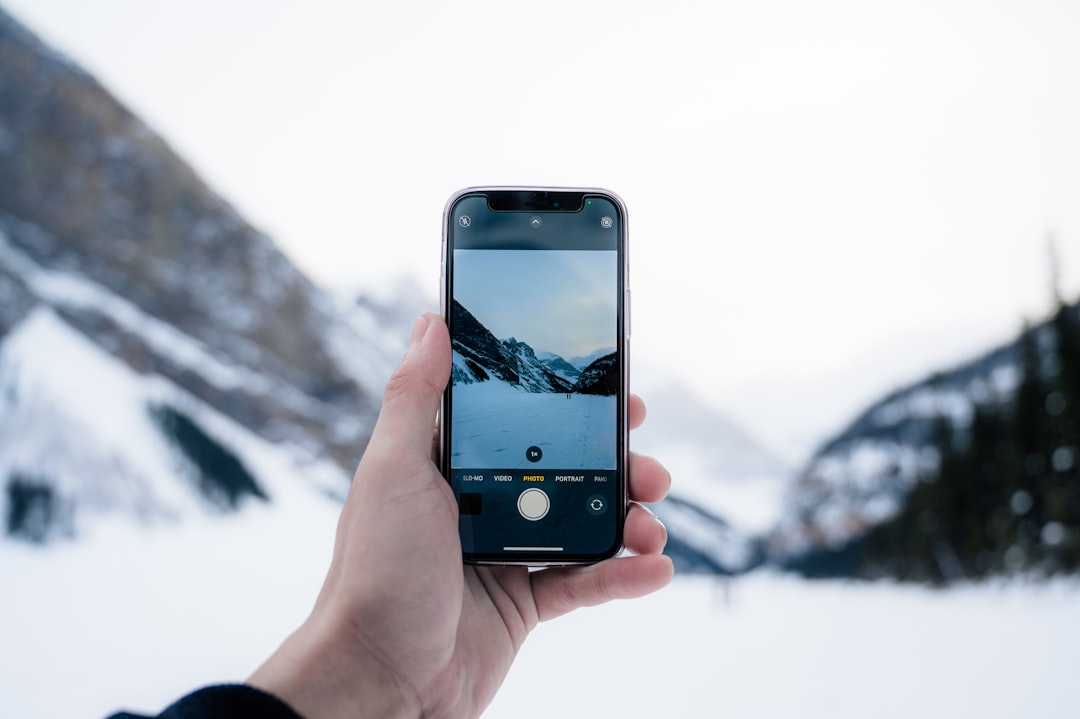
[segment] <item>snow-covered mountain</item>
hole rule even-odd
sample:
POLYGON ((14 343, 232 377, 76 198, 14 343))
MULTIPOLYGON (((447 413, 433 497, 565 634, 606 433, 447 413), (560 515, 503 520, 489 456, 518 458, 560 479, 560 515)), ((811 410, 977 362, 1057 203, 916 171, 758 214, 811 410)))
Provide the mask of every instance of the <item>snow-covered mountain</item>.
POLYGON ((1080 440, 1080 423, 1074 403, 1080 383, 1080 306, 1061 305, 1053 318, 1022 332, 1018 339, 971 361, 894 392, 872 405, 814 455, 792 484, 783 518, 768 540, 770 553, 782 563, 812 574, 887 574, 937 581, 1038 567, 1042 571, 1061 571, 1075 565, 1075 540, 1069 540, 1080 517, 1080 504, 1075 457, 1080 440))
MULTIPOLYGON (((358 332, 360 308, 349 319, 275 248, 271 240, 248 224, 160 139, 89 76, 0 10, 0 454, 0 516, 8 517, 7 532, 40 539, 76 532, 95 514, 118 513, 144 520, 180 516, 197 508, 213 510, 272 495, 260 481, 258 449, 286 450, 299 478, 320 491, 341 494, 368 438, 384 382, 399 356, 358 332)), ((369 311, 366 324, 392 332, 393 326, 369 311)))
POLYGON ((571 364, 559 355, 548 352, 540 352, 535 355, 545 367, 571 384, 574 384, 581 375, 581 370, 571 364))
POLYGON ((765 560, 764 545, 759 538, 733 526, 730 522, 712 510, 692 501, 683 499, 676 493, 672 493, 665 501, 653 509, 669 529, 669 538, 665 553, 673 559, 679 573, 702 573, 726 575, 740 574, 760 566, 765 560))
POLYGON ((616 353, 611 353, 595 360, 583 370, 573 387, 573 391, 579 393, 612 396, 617 393, 621 380, 616 353))
POLYGON ((599 359, 615 352, 615 347, 610 347, 606 348, 602 348, 588 355, 569 358, 565 359, 565 362, 580 371, 584 371, 589 366, 599 359))
POLYGON ((934 443, 934 424, 942 417, 961 429, 969 425, 973 414, 975 397, 1006 402, 1016 389, 1018 378, 1017 345, 1008 344, 976 360, 891 393, 860 414, 850 425, 822 446, 798 474, 787 498, 784 519, 769 542, 776 555, 785 557, 823 546, 837 547, 896 513, 921 474, 936 470, 940 457, 934 443))
POLYGON ((512 337, 505 340, 499 340, 463 306, 455 300, 451 306, 452 320, 454 324, 452 382, 459 384, 470 384, 495 379, 529 392, 567 393, 572 391, 572 385, 550 369, 537 357, 534 350, 527 343, 521 342, 512 337))
POLYGON ((659 457, 672 474, 672 489, 668 500, 651 507, 670 529, 667 553, 674 558, 679 572, 735 573, 754 567, 763 559, 760 538, 775 526, 782 507, 782 497, 791 469, 765 449, 746 432, 698 394, 656 366, 638 366, 632 379, 635 391, 642 393, 648 408, 646 422, 630 436, 632 451, 659 457))
POLYGON ((573 393, 611 396, 616 394, 619 383, 617 355, 612 351, 595 356, 588 365, 578 368, 560 356, 550 352, 537 352, 528 344, 511 337, 500 341, 466 308, 454 299, 451 309, 455 330, 453 341, 454 356, 453 381, 458 384, 470 384, 496 379, 528 392, 573 393))

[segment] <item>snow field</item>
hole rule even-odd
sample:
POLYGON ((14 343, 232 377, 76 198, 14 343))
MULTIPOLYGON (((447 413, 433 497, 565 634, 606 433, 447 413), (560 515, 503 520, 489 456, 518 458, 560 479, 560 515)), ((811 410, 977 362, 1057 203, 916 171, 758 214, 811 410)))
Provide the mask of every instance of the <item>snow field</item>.
MULTIPOLYGON (((710 578, 680 577, 656 596, 583 610, 537 627, 486 715, 489 719, 562 716, 884 717, 1076 717, 1080 707, 1072 680, 1080 653, 1080 583, 1062 580, 1041 584, 994 584, 941 591, 888 584, 813 583, 761 571, 727 584, 710 578)), ((207 683, 242 680, 307 616, 329 562, 337 511, 335 503, 297 493, 288 509, 254 505, 239 516, 194 518, 181 527, 141 530, 125 524, 103 525, 84 541, 44 549, 0 542, 0 715, 30 719, 66 716, 101 717, 121 707, 154 712, 189 690, 207 683)))
POLYGON ((616 397, 590 395, 537 393, 521 391, 504 382, 490 380, 482 383, 455 386, 454 391, 453 416, 454 420, 453 461, 456 467, 481 467, 549 469, 614 468, 616 451, 615 423, 616 397), (525 456, 526 448, 536 445, 542 449, 543 456, 540 462, 530 463, 525 456))
POLYGON ((1075 668, 1080 657, 1080 583, 1066 579, 1042 585, 1020 583, 962 587, 944 591, 892 584, 816 583, 759 571, 741 579, 682 578, 652 597, 583 610, 539 627, 525 645, 502 690, 486 713, 488 719, 564 716, 810 718, 1059 717, 1080 717, 1080 698, 1075 689, 1075 668))
POLYGON ((209 683, 241 681, 308 615, 328 566, 339 506, 308 491, 306 502, 297 494, 287 515, 275 508, 251 504, 241 515, 191 516, 182 527, 137 528, 125 523, 96 523, 93 536, 43 549, 9 542, 0 542, 0 576, 5 577, 0 602, 0 716, 35 718, 104 717, 121 707, 155 713, 186 692, 209 683))

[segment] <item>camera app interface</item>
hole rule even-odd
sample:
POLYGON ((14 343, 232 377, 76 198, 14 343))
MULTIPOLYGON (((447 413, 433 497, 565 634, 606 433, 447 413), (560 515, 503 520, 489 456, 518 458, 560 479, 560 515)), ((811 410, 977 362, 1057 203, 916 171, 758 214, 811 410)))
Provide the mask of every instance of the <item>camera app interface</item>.
POLYGON ((608 201, 594 198, 576 213, 495 213, 482 202, 464 201, 457 207, 452 256, 452 290, 450 316, 453 350, 450 453, 451 482, 459 503, 463 549, 475 554, 551 553, 556 555, 591 554, 607 551, 615 541, 615 503, 620 497, 617 473, 619 456, 618 391, 622 367, 618 347, 619 258, 615 207, 608 201))

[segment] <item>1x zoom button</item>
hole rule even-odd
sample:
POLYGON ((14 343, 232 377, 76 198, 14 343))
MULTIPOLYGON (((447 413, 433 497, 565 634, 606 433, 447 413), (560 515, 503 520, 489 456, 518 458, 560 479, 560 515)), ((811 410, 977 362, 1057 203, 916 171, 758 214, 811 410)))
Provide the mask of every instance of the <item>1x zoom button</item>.
POLYGON ((525 519, 532 521, 536 521, 543 518, 548 512, 550 508, 550 500, 547 494, 543 490, 536 488, 525 489, 519 497, 517 502, 517 506, 520 513, 525 519))

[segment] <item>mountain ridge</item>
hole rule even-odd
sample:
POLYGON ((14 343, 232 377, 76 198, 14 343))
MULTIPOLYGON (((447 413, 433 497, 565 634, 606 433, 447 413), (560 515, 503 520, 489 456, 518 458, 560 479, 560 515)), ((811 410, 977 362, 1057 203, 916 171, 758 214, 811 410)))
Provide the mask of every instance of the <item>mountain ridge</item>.
POLYGON ((542 360, 531 346, 512 337, 502 340, 497 339, 476 317, 457 300, 451 302, 451 321, 453 328, 452 346, 455 354, 451 382, 455 384, 470 384, 495 379, 529 392, 572 393, 580 380, 580 376, 573 384, 549 366, 562 359, 553 353, 543 353, 547 358, 542 360))
MULTIPOLYGON (((214 507, 216 494, 242 466, 259 467, 261 462, 233 446, 241 427, 259 437, 265 453, 281 447, 316 490, 342 496, 373 426, 382 387, 398 357, 366 340, 359 326, 400 333, 364 307, 344 318, 332 298, 297 270, 266 235, 249 225, 155 134, 96 80, 0 9, 0 357, 6 404, 0 420, 0 510, 7 510, 9 531, 43 512, 56 520, 55 531, 37 526, 33 533, 42 538, 75 532, 83 514, 122 513, 150 516, 132 507, 158 505, 156 516, 177 516, 214 507), (119 389, 99 420, 89 410, 72 419, 63 399, 46 390, 68 383, 65 366, 9 346, 24 329, 65 348, 85 382, 104 382, 119 389), (98 433, 122 413, 128 430, 157 453, 95 488, 81 467, 125 466, 138 451, 120 433, 98 433), (19 448, 13 438, 22 435, 29 417, 37 429, 36 446, 54 446, 57 463, 19 448), (177 490, 175 469, 202 473, 198 484, 177 490), (24 386, 29 361, 54 373, 24 386), (73 448, 64 437, 102 435, 100 443, 73 448), (185 448, 218 458, 208 465, 185 453, 185 448), (328 460, 336 469, 309 470, 328 460)), ((247 495, 264 495, 257 468, 247 495)))
POLYGON ((1024 570, 1050 573, 1075 570, 1080 556, 1080 486, 1076 463, 1080 436, 1080 305, 1061 303, 1051 318, 1027 327, 1014 340, 889 393, 856 416, 847 427, 824 443, 792 483, 784 518, 768 540, 769 551, 780 564, 811 575, 885 576, 922 581, 942 582, 1024 570))

